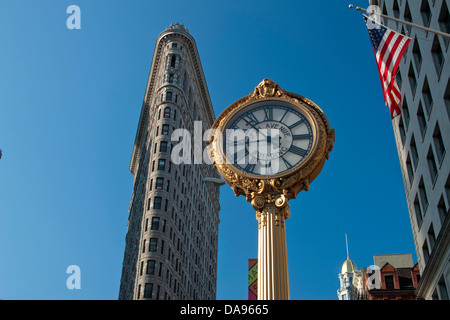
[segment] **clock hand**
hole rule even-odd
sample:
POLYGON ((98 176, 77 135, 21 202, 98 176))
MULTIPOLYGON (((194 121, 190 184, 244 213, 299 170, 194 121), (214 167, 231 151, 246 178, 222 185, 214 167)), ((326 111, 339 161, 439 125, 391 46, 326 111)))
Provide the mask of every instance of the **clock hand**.
POLYGON ((268 139, 272 137, 268 136, 270 137, 267 137, 268 142, 267 140, 267 142, 273 145, 274 145, 279 148, 279 147, 281 144, 282 137, 279 135, 278 135, 273 138, 275 139, 268 139))
POLYGON ((242 118, 244 121, 256 131, 260 134, 264 136, 266 138, 268 137, 262 133, 260 129, 255 127, 252 123, 245 118, 242 118))

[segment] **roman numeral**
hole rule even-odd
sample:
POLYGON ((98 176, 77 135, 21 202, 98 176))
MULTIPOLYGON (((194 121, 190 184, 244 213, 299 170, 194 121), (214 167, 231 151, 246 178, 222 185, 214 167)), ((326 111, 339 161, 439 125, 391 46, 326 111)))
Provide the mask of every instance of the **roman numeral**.
POLYGON ((311 135, 309 134, 302 134, 300 135, 293 135, 293 139, 295 140, 299 140, 310 139, 311 137, 311 135))
POLYGON ((268 162, 264 164, 264 169, 261 173, 268 175, 272 174, 272 170, 271 161, 268 162))
POLYGON ((290 111, 286 110, 284 114, 280 120, 278 121, 283 122, 283 120, 288 113, 290 111))
POLYGON ((264 111, 265 114, 264 121, 272 121, 273 119, 273 109, 271 108, 265 108, 264 111))
POLYGON ((244 169, 245 171, 249 172, 253 172, 253 171, 255 168, 256 164, 253 164, 249 163, 249 165, 248 163, 244 169))
POLYGON ((290 149, 289 148, 289 152, 293 153, 300 156, 305 157, 307 154, 308 153, 307 150, 301 148, 296 146, 292 145, 290 149))
POLYGON ((288 169, 292 167, 292 165, 283 157, 281 157, 285 164, 288 169))
POLYGON ((254 114, 250 113, 242 117, 242 118, 249 126, 253 127, 259 123, 258 119, 256 118, 254 114))
POLYGON ((302 123, 305 122, 305 119, 300 119, 300 120, 288 127, 291 129, 295 128, 296 127, 302 123))
POLYGON ((249 144, 249 140, 247 139, 243 139, 239 140, 234 140, 233 143, 234 147, 242 146, 243 145, 247 145, 249 144))

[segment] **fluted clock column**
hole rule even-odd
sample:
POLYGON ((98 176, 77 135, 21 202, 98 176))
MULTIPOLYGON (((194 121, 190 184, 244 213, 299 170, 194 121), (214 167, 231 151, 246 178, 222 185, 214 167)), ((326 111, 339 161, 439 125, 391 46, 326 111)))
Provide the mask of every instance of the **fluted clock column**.
POLYGON ((259 232, 258 233, 258 300, 289 300, 289 281, 288 270, 286 238, 285 221, 290 215, 289 206, 286 202, 284 195, 273 200, 269 197, 268 201, 261 197, 257 197, 252 201, 253 207, 257 210, 256 217, 258 221, 259 232))

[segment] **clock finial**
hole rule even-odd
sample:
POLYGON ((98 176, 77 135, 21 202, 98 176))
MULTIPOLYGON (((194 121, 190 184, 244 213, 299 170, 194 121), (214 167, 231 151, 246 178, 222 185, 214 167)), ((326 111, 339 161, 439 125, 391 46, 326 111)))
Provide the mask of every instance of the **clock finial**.
POLYGON ((268 97, 281 96, 283 93, 283 91, 277 83, 267 78, 265 78, 255 89, 253 93, 253 96, 257 98, 264 98, 268 97))

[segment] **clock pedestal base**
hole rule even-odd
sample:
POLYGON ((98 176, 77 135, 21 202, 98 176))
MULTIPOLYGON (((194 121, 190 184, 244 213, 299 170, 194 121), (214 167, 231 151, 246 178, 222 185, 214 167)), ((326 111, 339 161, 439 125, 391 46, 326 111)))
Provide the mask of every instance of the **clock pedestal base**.
POLYGON ((268 204, 262 210, 257 212, 257 219, 259 223, 258 256, 258 300, 289 300, 289 285, 286 241, 285 220, 289 215, 289 206, 287 205, 282 208, 277 207, 273 204, 268 204))

